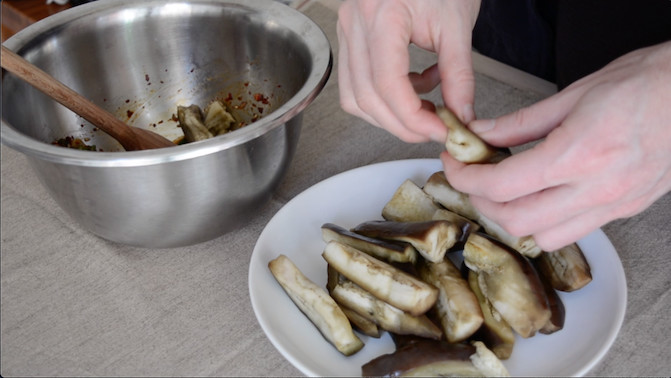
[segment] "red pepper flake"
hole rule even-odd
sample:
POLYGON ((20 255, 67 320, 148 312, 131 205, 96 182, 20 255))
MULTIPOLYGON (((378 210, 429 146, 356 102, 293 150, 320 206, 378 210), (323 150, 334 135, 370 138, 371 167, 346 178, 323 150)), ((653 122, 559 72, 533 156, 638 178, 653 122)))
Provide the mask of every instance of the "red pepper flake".
POLYGON ((127 116, 129 119, 133 116, 134 112, 130 110, 127 110, 126 112, 127 116))
POLYGON ((227 96, 224 100, 226 102, 231 102, 233 98, 231 93, 229 92, 227 96))
POLYGON ((129 103, 131 101, 128 99, 126 99, 125 103, 129 103))
POLYGON ((264 96, 264 95, 260 93, 257 93, 253 95, 255 100, 264 104, 268 104, 268 98, 264 96))
POLYGON ((249 86, 249 82, 245 82, 244 85, 245 87, 249 86))

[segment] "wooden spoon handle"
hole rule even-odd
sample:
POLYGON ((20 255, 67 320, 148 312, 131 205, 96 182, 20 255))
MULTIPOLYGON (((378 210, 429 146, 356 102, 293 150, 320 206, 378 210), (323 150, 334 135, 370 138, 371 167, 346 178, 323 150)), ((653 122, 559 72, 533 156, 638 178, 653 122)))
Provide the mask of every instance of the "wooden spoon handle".
POLYGON ((106 111, 57 80, 47 73, 35 66, 7 48, 2 45, 1 66, 17 76, 45 94, 79 115, 117 140, 128 151, 176 146, 171 141, 151 131, 132 127, 122 122, 110 113, 106 111))

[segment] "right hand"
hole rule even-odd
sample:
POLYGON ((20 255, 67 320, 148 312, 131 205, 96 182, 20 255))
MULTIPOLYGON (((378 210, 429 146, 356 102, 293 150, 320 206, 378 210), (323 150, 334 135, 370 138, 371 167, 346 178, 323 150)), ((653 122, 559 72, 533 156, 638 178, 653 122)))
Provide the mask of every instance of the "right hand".
POLYGON ((466 124, 475 118, 473 110, 474 80, 471 57, 471 36, 481 2, 468 0, 368 0, 364 1, 348 0, 342 4, 339 10, 338 30, 339 48, 339 84, 341 105, 344 110, 388 131, 407 142, 445 141, 448 132, 433 110, 433 105, 419 98, 418 93, 427 92, 442 82, 442 94, 445 104, 466 124), (410 43, 438 54, 438 64, 419 74, 409 72, 409 54, 408 47, 410 43))

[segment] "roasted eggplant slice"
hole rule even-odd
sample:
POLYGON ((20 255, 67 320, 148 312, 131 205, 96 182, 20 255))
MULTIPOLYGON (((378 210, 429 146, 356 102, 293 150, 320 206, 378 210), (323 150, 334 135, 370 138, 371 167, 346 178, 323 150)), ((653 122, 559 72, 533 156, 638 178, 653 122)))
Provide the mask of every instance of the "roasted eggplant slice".
POLYGON ((369 254, 381 260, 389 262, 394 262, 403 263, 407 262, 414 263, 417 259, 417 251, 412 245, 406 242, 399 242, 372 238, 352 232, 352 231, 331 223, 327 223, 321 226, 322 232, 322 239, 326 242, 337 241, 343 244, 349 245, 361 251, 369 254))
POLYGON ((353 331, 349 320, 335 301, 327 292, 308 279, 286 255, 280 255, 275 259, 269 262, 268 267, 275 278, 296 305, 309 319, 327 340, 337 348, 344 355, 352 355, 361 349, 364 344, 353 331))
POLYGON ((585 286, 592 280, 591 269, 580 247, 574 243, 555 251, 542 253, 537 260, 537 265, 539 273, 547 277, 550 281, 553 287, 557 290, 569 292, 577 290, 585 286))
POLYGON ((435 307, 439 319, 448 342, 459 342, 467 339, 480 328, 483 321, 483 315, 476 297, 470 288, 467 281, 463 278, 459 269, 448 258, 436 263, 420 261, 418 270, 421 278, 439 289, 439 295, 435 307))
POLYGON ((434 339, 438 339, 442 337, 442 331, 425 315, 414 316, 393 306, 386 302, 377 298, 367 291, 350 281, 340 282, 331 292, 331 295, 337 303, 356 312, 365 318, 375 323, 384 330, 398 334, 413 335, 434 339))
POLYGON ((476 354, 471 355, 470 359, 479 371, 486 377, 507 377, 511 375, 501 361, 485 344, 480 341, 475 341, 471 343, 476 349, 476 354))
POLYGON ((435 201, 447 209, 472 220, 480 224, 486 232, 512 248, 529 257, 536 257, 542 252, 531 236, 520 237, 516 237, 508 233, 499 225, 483 215, 472 205, 468 196, 452 187, 447 180, 443 172, 436 172, 430 176, 422 190, 432 196, 435 201))
POLYGON ((199 106, 195 105, 191 105, 187 107, 183 106, 178 106, 177 114, 178 114, 179 125, 184 134, 184 139, 187 143, 199 141, 211 138, 214 136, 207 128, 204 124, 202 112, 199 106))
POLYGON ((341 305, 342 310, 350 321, 353 327, 361 333, 374 338, 380 338, 382 334, 382 330, 378 327, 376 323, 361 315, 355 311, 341 305))
POLYGON ((478 281, 478 273, 469 270, 468 277, 468 282, 471 289, 477 298, 483 314, 484 320, 482 325, 473 336, 473 339, 482 341, 500 359, 508 359, 512 353, 515 342, 515 336, 512 329, 492 306, 480 289, 478 281))
MULTIPOLYGON (((556 332, 564 328, 565 316, 565 307, 563 302, 557 292, 552 285, 549 278, 539 273, 539 277, 543 285, 551 312, 550 320, 539 330, 540 333, 549 334, 556 332)), ((538 258, 532 261, 537 268, 538 258)))
POLYGON ((482 376, 481 372, 473 364, 470 358, 475 352, 475 347, 467 344, 454 344, 443 341, 431 340, 417 340, 389 354, 382 355, 370 361, 362 366, 362 376, 367 377, 428 376, 482 376))
POLYGON ((482 292, 492 305, 508 324, 519 334, 525 338, 531 337, 546 324, 551 315, 547 298, 543 286, 537 273, 530 261, 517 251, 490 237, 479 233, 475 233, 470 235, 465 245, 463 254, 465 264, 472 270, 478 273, 479 286, 482 292))
POLYGON ((371 221, 361 223, 352 229, 353 232, 370 237, 408 242, 413 245, 418 252, 426 259, 433 262, 439 261, 443 259, 447 250, 454 246, 461 236, 461 230, 454 224, 448 221, 440 220, 431 220, 433 221, 415 222, 371 221))
POLYGON ((417 340, 398 348, 395 352, 377 357, 362 366, 362 376, 392 377, 399 376, 415 376, 419 377, 438 376, 509 376, 508 371, 492 352, 488 350, 484 344, 476 342, 472 345, 461 343, 449 343, 444 341, 428 340, 417 340))
POLYGON ((465 163, 495 163, 500 161, 509 156, 510 152, 506 149, 502 149, 496 148, 486 143, 478 136, 467 128, 451 111, 444 107, 439 107, 435 110, 437 114, 449 131, 445 145, 446 149, 455 159, 465 163))
POLYGON ((326 246, 322 254, 323 258, 335 269, 341 274, 378 298, 402 310, 417 316, 425 313, 435 304, 439 291, 434 287, 402 271, 355 248, 332 240, 326 246))
POLYGON ((435 212, 442 208, 434 202, 432 197, 425 192, 411 180, 405 180, 399 187, 391 198, 384 206, 382 212, 382 217, 386 220, 400 222, 410 222, 427 221, 431 220, 435 212))
POLYGON ((461 236, 458 242, 465 242, 470 234, 470 233, 478 231, 481 227, 478 223, 447 209, 438 209, 434 214, 432 218, 434 220, 445 220, 450 222, 456 225, 461 231, 461 236))

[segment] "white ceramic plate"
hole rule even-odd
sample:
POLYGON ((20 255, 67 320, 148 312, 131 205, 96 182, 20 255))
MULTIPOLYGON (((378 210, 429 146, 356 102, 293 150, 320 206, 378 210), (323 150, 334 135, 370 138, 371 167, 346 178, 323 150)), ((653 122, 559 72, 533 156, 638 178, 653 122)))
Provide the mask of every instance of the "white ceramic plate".
MULTIPOLYGON (((312 324, 293 303, 276 281, 268 269, 267 263, 281 254, 287 255, 307 277, 323 287, 326 282, 326 264, 321 255, 325 244, 321 238, 321 225, 330 222, 348 228, 367 220, 381 219, 380 211, 404 179, 411 179, 421 187, 431 174, 443 169, 438 159, 419 159, 381 163, 351 170, 325 180, 308 189, 287 203, 272 219, 259 237, 251 258, 249 273, 249 287, 252 306, 262 328, 279 352, 306 376, 360 376, 362 365, 376 357, 394 350, 393 342, 387 334, 378 340, 361 335, 365 347, 353 356, 345 357, 326 341, 312 324)), ((551 335, 540 334, 528 339, 518 338, 511 358, 503 362, 513 376, 580 376, 585 374, 606 354, 616 337, 624 318, 627 292, 624 271, 615 249, 602 231, 598 230, 578 242, 592 267, 593 281, 582 289, 572 293, 560 293, 566 308, 565 329, 551 335)))

